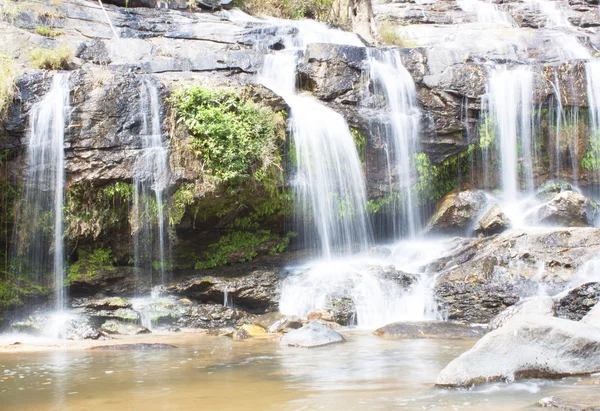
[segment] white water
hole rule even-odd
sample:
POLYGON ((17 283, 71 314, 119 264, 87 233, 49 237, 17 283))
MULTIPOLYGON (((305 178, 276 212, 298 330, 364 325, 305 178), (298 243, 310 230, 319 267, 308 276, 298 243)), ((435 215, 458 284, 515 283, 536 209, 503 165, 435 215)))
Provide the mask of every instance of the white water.
POLYGON ((16 230, 17 258, 17 266, 22 268, 24 278, 30 275, 40 284, 46 284, 45 276, 52 273, 53 279, 55 311, 60 312, 65 308, 65 259, 63 233, 63 210, 65 177, 64 164, 64 136, 70 113, 69 100, 69 75, 65 73, 55 73, 50 89, 42 99, 32 107, 30 115, 30 130, 27 151, 27 167, 25 181, 24 207, 18 210, 17 220, 24 228, 16 230), (51 235, 47 234, 50 226, 51 235))
MULTIPOLYGON (((159 272, 158 284, 163 284, 167 281, 166 258, 167 252, 163 194, 169 180, 168 157, 168 149, 163 143, 160 112, 160 102, 156 86, 147 79, 142 79, 140 86, 140 116, 142 120, 141 135, 141 150, 135 166, 133 213, 135 217, 134 228, 135 265, 138 270, 138 276, 147 280, 148 274, 155 270, 159 272)), ((154 279, 150 276, 151 284, 155 283, 154 279)))
POLYGON ((457 0, 457 3, 462 10, 466 12, 477 14, 477 22, 483 24, 504 26, 511 27, 516 26, 509 14, 499 11, 495 4, 480 0, 457 0))
MULTIPOLYGON (((386 104, 384 120, 389 122, 389 127, 385 127, 388 142, 395 154, 394 168, 401 194, 404 198, 402 211, 394 217, 410 237, 414 237, 421 227, 419 211, 417 207, 418 200, 414 191, 414 167, 412 161, 414 154, 419 151, 419 134, 420 112, 418 106, 416 88, 412 77, 401 61, 400 53, 397 49, 379 50, 371 49, 369 53, 369 75, 374 84, 374 93, 384 97, 386 104)), ((392 168, 388 159, 388 169, 392 168)), ((399 233, 394 232, 396 239, 399 233)), ((398 223, 394 221, 394 228, 398 223)), ((391 174, 388 178, 392 180, 391 174)))
POLYGON ((527 192, 533 191, 533 179, 532 168, 534 153, 532 140, 533 130, 533 105, 532 101, 533 91, 533 76, 530 70, 524 66, 513 70, 502 68, 495 69, 490 76, 487 95, 488 115, 495 126, 495 136, 498 141, 500 160, 501 184, 504 200, 508 202, 516 202, 519 192, 519 182, 518 167, 520 162, 523 172, 523 189, 527 192), (521 153, 517 152, 519 143, 521 147, 521 153))
POLYGON ((318 42, 360 44, 355 35, 325 28, 322 24, 307 21, 296 23, 300 32, 295 39, 287 39, 286 49, 267 56, 260 78, 260 82, 282 96, 290 107, 291 117, 291 131, 294 141, 296 156, 296 170, 292 182, 296 207, 297 223, 306 244, 311 247, 317 246, 320 256, 324 258, 348 254, 355 250, 365 250, 371 236, 366 214, 366 187, 363 171, 353 138, 343 117, 310 96, 296 94, 295 86, 297 53, 303 51, 308 44, 318 42))

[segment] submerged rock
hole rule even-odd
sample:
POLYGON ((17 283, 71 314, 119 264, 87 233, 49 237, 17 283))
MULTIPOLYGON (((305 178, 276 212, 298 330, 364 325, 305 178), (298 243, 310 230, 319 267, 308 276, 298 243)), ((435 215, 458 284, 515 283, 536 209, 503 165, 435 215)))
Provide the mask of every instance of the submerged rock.
POLYGON ((301 328, 290 331, 281 339, 281 345, 308 348, 318 347, 331 344, 344 342, 345 340, 343 336, 335 331, 316 321, 312 321, 301 328))
POLYGON ((400 322, 389 324, 374 331, 374 334, 383 337, 393 339, 452 339, 475 338, 481 338, 485 333, 484 327, 474 327, 450 322, 438 321, 423 321, 421 322, 400 322))
POLYGON ((579 227, 594 226, 598 213, 598 206, 595 201, 587 198, 580 194, 573 191, 565 191, 558 194, 547 203, 528 216, 530 222, 547 225, 570 227, 579 227))
POLYGON ((517 315, 529 315, 554 316, 554 300, 550 297, 535 297, 531 299, 522 301, 502 311, 490 321, 487 327, 488 331, 492 331, 502 326, 517 315))
POLYGON ((101 325, 101 330, 106 332, 110 334, 127 335, 132 335, 145 334, 150 333, 150 330, 142 326, 135 324, 128 323, 124 323, 119 321, 112 320, 108 320, 101 325))
POLYGON ((500 380, 511 381, 522 378, 558 378, 574 375, 584 375, 600 371, 600 328, 576 322, 553 317, 533 316, 518 316, 501 327, 483 337, 474 347, 451 362, 438 376, 436 385, 462 387, 500 380))
POLYGON ((302 322, 300 318, 295 316, 287 316, 282 314, 278 312, 271 312, 254 318, 253 323, 260 326, 266 330, 271 333, 283 332, 287 332, 292 329, 297 329, 302 327, 302 322))
POLYGON ((600 300, 600 283, 592 283, 594 282, 584 284, 572 290, 565 296, 556 301, 554 305, 554 310, 557 317, 578 321, 585 317, 590 311, 600 300))
POLYGON ((89 348, 89 350, 108 351, 135 350, 161 350, 177 348, 177 347, 169 344, 157 343, 139 343, 137 344, 127 344, 111 345, 97 346, 89 348))
POLYGON ((498 205, 493 205, 479 220, 476 225, 474 231, 477 234, 491 235, 500 233, 508 229, 511 225, 510 220, 501 210, 498 205))
POLYGON ((457 234, 463 234, 473 225, 478 214, 485 205, 487 200, 485 194, 481 191, 464 191, 460 192, 454 192, 447 195, 437 205, 436 210, 425 228, 425 232, 430 233, 457 234))

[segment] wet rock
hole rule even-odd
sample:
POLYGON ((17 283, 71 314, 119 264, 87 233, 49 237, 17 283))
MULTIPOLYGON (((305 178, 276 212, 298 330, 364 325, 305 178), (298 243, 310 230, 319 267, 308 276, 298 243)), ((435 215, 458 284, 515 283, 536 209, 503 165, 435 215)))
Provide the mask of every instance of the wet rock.
POLYGON ((254 337, 266 334, 266 330, 262 327, 257 325, 251 324, 245 324, 241 326, 239 330, 244 330, 250 337, 254 337))
POLYGON ((579 227, 594 226, 598 213, 598 206, 594 200, 589 199, 578 193, 571 191, 565 191, 558 194, 546 204, 542 206, 527 217, 530 222, 548 225, 570 227, 579 227))
POLYGON ((271 333, 286 332, 292 329, 296 329, 302 327, 302 323, 300 318, 295 316, 287 316, 282 314, 278 312, 271 312, 254 318, 253 323, 260 326, 266 330, 271 333))
POLYGON ((86 317, 74 316, 70 316, 60 320, 44 314, 35 314, 22 321, 15 322, 10 326, 15 330, 25 333, 41 336, 47 336, 63 338, 70 340, 97 339, 102 336, 96 327, 86 317))
POLYGON ((134 323, 140 321, 140 314, 132 309, 119 308, 115 310, 90 310, 78 311, 81 313, 86 315, 92 319, 101 320, 112 319, 119 320, 125 322, 132 322, 134 323))
POLYGON ((348 297, 337 295, 332 295, 328 297, 328 301, 326 305, 326 309, 330 314, 331 321, 332 321, 343 326, 354 325, 356 324, 356 307, 352 299, 348 297))
POLYGON ((129 344, 109 345, 97 346, 89 348, 89 350, 106 351, 113 351, 136 350, 160 350, 173 349, 178 347, 169 344, 157 343, 140 343, 136 344, 129 344))
POLYGON ((187 307, 176 321, 175 325, 184 328, 207 329, 215 329, 227 327, 235 327, 243 324, 252 322, 253 316, 243 311, 214 304, 201 304, 187 307))
POLYGON ((64 337, 69 340, 79 340, 90 339, 95 340, 100 339, 103 335, 88 319, 84 318, 77 318, 68 320, 65 324, 64 333, 64 337))
POLYGON ((233 332, 231 336, 233 340, 238 341, 249 339, 251 338, 251 336, 249 332, 245 329, 238 329, 233 332))
POLYGON ((508 229, 511 224, 509 219, 501 210, 498 205, 493 205, 479 220, 476 225, 474 231, 476 234, 491 235, 500 233, 508 229))
POLYGON ((215 336, 219 336, 219 337, 223 336, 228 337, 232 337, 233 339, 233 335, 236 331, 236 329, 231 327, 225 327, 227 328, 213 329, 207 331, 207 335, 215 336))
POLYGON ((229 9, 234 7, 234 0, 195 0, 197 5, 203 9, 212 10, 223 8, 225 9, 229 9))
POLYGON ((436 382, 437 386, 456 386, 465 387, 477 384, 501 380, 508 381, 523 378, 560 378, 572 375, 583 375, 600 371, 600 328, 590 326, 585 324, 548 316, 518 316, 501 327, 483 337, 474 347, 451 362, 439 375, 436 382))
POLYGON ((503 310, 524 298, 536 296, 541 288, 551 295, 565 290, 569 283, 584 265, 600 253, 600 230, 593 228, 573 228, 569 229, 546 229, 528 233, 523 231, 507 231, 496 236, 476 239, 453 239, 453 251, 426 266, 424 272, 437 277, 434 291, 440 312, 446 313, 449 320, 484 324, 490 321, 503 310))
POLYGON ((83 297, 95 295, 101 292, 114 295, 129 296, 133 296, 136 291, 134 267, 114 267, 114 269, 97 268, 93 276, 81 275, 76 280, 72 280, 69 285, 69 295, 73 297, 83 297))
POLYGON ((481 338, 485 333, 484 327, 474 327, 450 322, 436 321, 423 321, 421 322, 400 322, 389 324, 374 331, 375 335, 391 339, 456 339, 481 338))
POLYGON ((598 327, 600 327, 600 303, 598 303, 591 309, 581 321, 584 323, 598 327))
POLYGON ((312 321, 301 328, 287 332, 281 340, 281 345, 298 347, 311 348, 318 347, 331 344, 344 342, 345 340, 343 336, 335 331, 316 321, 312 321))
POLYGON ((554 315, 554 300, 550 297, 534 297, 534 298, 522 301, 506 309, 501 312, 488 323, 487 330, 492 331, 502 326, 517 315, 529 315, 552 316, 554 315))
POLYGON ((101 325, 101 330, 106 332, 110 334, 127 335, 132 335, 145 334, 150 333, 150 330, 142 326, 136 324, 128 323, 112 320, 108 320, 101 325))
POLYGON ((600 300, 600 283, 592 283, 594 282, 584 284, 572 290, 565 296, 556 301, 554 305, 554 309, 556 317, 564 318, 576 321, 582 320, 600 300))
POLYGON ((545 202, 552 200, 557 194, 567 191, 572 191, 573 187, 567 182, 554 180, 550 180, 541 185, 536 191, 535 197, 540 201, 545 202))
POLYGON ((600 406, 598 406, 587 404, 583 404, 577 401, 577 402, 568 401, 558 397, 547 397, 540 400, 537 404, 539 407, 546 408, 550 408, 566 410, 571 411, 596 411, 600 410, 600 406))
POLYGON ((461 192, 454 192, 449 194, 440 201, 433 215, 430 219, 424 231, 430 233, 459 234, 465 233, 474 223, 478 213, 485 205, 487 200, 485 194, 480 191, 465 191, 461 192))
POLYGON ((108 298, 94 299, 77 299, 72 302, 72 307, 77 308, 83 307, 85 308, 97 310, 106 310, 127 309, 132 307, 131 302, 125 299, 118 297, 106 297, 108 298))

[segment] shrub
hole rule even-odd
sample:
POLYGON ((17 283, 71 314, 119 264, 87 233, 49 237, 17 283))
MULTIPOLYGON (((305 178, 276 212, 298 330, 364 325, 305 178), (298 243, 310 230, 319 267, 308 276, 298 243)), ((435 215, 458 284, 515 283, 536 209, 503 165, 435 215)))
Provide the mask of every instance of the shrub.
POLYGON ((235 5, 248 13, 254 15, 261 15, 270 16, 287 19, 298 19, 309 18, 330 23, 336 23, 333 7, 333 0, 236 0, 235 5))
POLYGON ((62 30, 58 29, 54 29, 49 26, 40 26, 35 29, 36 33, 49 38, 54 38, 63 34, 65 33, 62 30))
POLYGON ((12 102, 16 89, 15 81, 16 79, 16 68, 13 60, 1 54, 0 55, 0 118, 2 118, 2 114, 7 106, 12 102))
POLYGON ((37 48, 32 51, 29 56, 33 67, 38 69, 55 70, 68 69, 68 66, 74 55, 74 50, 68 44, 64 44, 53 49, 41 48, 37 48))
POLYGON ((379 28, 378 33, 380 37, 383 44, 388 45, 396 46, 404 48, 408 48, 416 46, 415 42, 410 40, 404 39, 398 32, 396 27, 392 23, 388 22, 382 22, 379 28))

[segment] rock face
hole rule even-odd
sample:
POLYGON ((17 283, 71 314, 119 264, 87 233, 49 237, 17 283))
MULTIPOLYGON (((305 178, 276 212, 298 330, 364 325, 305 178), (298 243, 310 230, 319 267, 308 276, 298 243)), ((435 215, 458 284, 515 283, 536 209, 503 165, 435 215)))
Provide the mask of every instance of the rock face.
POLYGON ((588 374, 600 371, 600 328, 559 318, 540 316, 519 316, 500 328, 486 335, 470 350, 451 362, 438 376, 436 384, 440 386, 465 387, 486 382, 502 380, 510 381, 521 378, 558 378, 566 376, 588 374))
POLYGON ((429 233, 460 234, 466 233, 469 228, 476 220, 478 214, 486 204, 486 197, 484 193, 480 191, 465 191, 457 193, 455 192, 449 194, 440 202, 424 230, 429 233))
POLYGON ((324 325, 316 321, 312 321, 301 328, 288 332, 281 340, 281 345, 288 346, 308 348, 313 348, 336 343, 340 343, 345 341, 344 337, 340 334, 324 325))
POLYGON ((437 298, 439 311, 445 314, 449 320, 483 324, 487 323, 503 310, 524 298, 537 295, 540 286, 551 295, 564 290, 568 283, 583 265, 600 253, 600 230, 591 228, 572 228, 554 231, 550 229, 531 232, 506 232, 494 237, 464 240, 454 240, 454 249, 447 255, 431 263, 425 268, 426 272, 437 275, 434 291, 437 298), (540 276, 540 266, 544 269, 540 276))
POLYGON ((375 335, 391 339, 449 339, 480 338, 485 334, 485 330, 481 327, 473 327, 449 322, 427 321, 425 322, 402 322, 389 324, 374 331, 375 335))
POLYGON ((491 235, 500 233, 510 228, 510 221, 508 217, 502 212, 498 205, 495 204, 480 218, 475 227, 474 231, 476 234, 491 235))
POLYGON ((547 203, 533 213, 529 218, 530 221, 545 225, 549 225, 569 227, 581 227, 594 226, 598 213, 598 206, 595 201, 587 198, 582 195, 572 191, 565 191, 558 194, 547 203))
POLYGON ((554 300, 550 297, 535 297, 529 300, 522 301, 504 310, 490 321, 487 327, 489 332, 501 327, 516 316, 525 315, 554 316, 554 300))
POLYGON ((592 310, 581 320, 582 322, 593 326, 600 327, 600 304, 596 304, 592 310))
POLYGON ((600 300, 600 283, 586 283, 570 291, 567 295, 555 302, 554 307, 555 314, 557 317, 564 318, 576 321, 582 320, 600 300))

